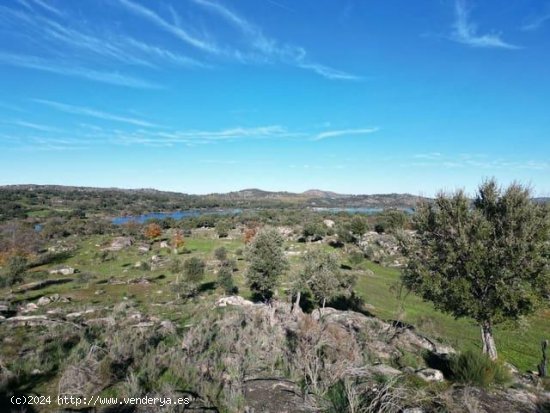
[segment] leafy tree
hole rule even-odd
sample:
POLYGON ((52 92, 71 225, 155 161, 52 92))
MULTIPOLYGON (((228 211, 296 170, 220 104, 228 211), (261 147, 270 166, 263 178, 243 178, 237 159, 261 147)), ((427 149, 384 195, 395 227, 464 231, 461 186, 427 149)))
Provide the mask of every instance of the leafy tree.
POLYGON ((205 269, 205 262, 201 259, 197 257, 192 257, 184 261, 183 265, 184 285, 184 292, 189 296, 193 296, 197 294, 198 288, 199 283, 204 279, 205 269))
POLYGON ((216 231, 217 233, 219 238, 226 238, 229 234, 231 227, 227 221, 218 221, 216 225, 216 231))
POLYGON ((192 257, 183 262, 183 268, 186 282, 196 283, 194 284, 199 283, 204 278, 205 268, 205 262, 201 259, 197 257, 192 257))
POLYGON ((179 249, 184 247, 185 245, 185 239, 183 235, 183 231, 179 230, 175 230, 172 236, 171 243, 172 248, 175 254, 176 253, 177 253, 179 249))
POLYGON ((31 226, 18 222, 11 221, 0 226, 0 264, 14 255, 19 255, 26 256, 36 254, 40 249, 42 245, 39 234, 31 226))
POLYGON ((218 272, 218 283, 224 290, 225 294, 229 295, 235 293, 236 288, 234 284, 232 274, 233 276, 233 270, 232 266, 230 262, 225 261, 221 266, 218 272))
POLYGON ((227 251, 225 247, 219 247, 214 251, 214 255, 217 260, 222 261, 226 260, 227 258, 227 251))
POLYGON ((26 258, 18 255, 15 255, 8 258, 7 262, 2 275, 2 279, 0 280, 0 284, 10 286, 22 280, 22 277, 28 267, 28 262, 26 258))
POLYGON ((326 229, 323 223, 321 222, 311 220, 305 223, 302 231, 302 235, 306 238, 313 238, 322 237, 326 235, 326 229))
POLYGON ((337 226, 336 231, 338 238, 339 241, 343 244, 348 244, 355 243, 356 239, 351 230, 350 225, 349 223, 344 223, 337 226))
MULTIPOLYGON (((304 258, 304 266, 300 275, 300 284, 308 289, 324 308, 327 301, 330 301, 340 296, 347 296, 351 295, 355 282, 355 278, 341 271, 338 257, 334 254, 319 250, 308 251, 304 258)), ((300 298, 298 297, 296 303, 297 304, 300 298)))
POLYGON ((379 218, 380 222, 375 226, 375 231, 379 232, 394 232, 398 230, 404 229, 409 221, 409 217, 407 215, 404 211, 396 210, 387 210, 382 213, 379 218), (383 231, 378 231, 380 225, 383 231))
POLYGON ((494 180, 488 180, 480 186, 472 204, 461 190, 451 195, 440 193, 433 204, 423 203, 418 209, 413 221, 417 229, 417 237, 411 241, 403 243, 403 252, 410 258, 402 277, 404 285, 425 299, 434 303, 435 307, 456 317, 471 317, 481 326, 483 350, 492 360, 498 357, 493 335, 493 326, 508 320, 515 320, 531 313, 546 300, 550 291, 549 250, 549 234, 550 228, 548 207, 531 202, 529 189, 518 184, 513 184, 503 191, 494 180))
POLYGON ((351 221, 350 226, 351 233, 360 239, 368 230, 369 228, 368 222, 367 222, 366 218, 360 215, 356 214, 357 215, 354 215, 351 221))
POLYGON ((249 227, 244 230, 244 242, 245 244, 249 244, 257 234, 257 228, 255 227, 249 227))
POLYGON ((154 239, 158 237, 162 234, 162 229, 159 224, 155 223, 151 223, 146 226, 146 227, 144 231, 145 238, 146 237, 150 239, 154 239))
POLYGON ((272 295, 280 276, 285 272, 288 267, 288 263, 284 254, 283 245, 284 239, 275 229, 263 229, 257 233, 247 246, 245 256, 249 264, 246 274, 248 283, 252 291, 265 299, 269 299, 272 295))

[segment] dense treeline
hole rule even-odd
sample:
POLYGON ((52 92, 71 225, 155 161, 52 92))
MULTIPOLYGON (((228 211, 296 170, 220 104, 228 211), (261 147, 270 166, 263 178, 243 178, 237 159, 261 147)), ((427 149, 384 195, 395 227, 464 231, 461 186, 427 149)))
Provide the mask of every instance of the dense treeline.
POLYGON ((326 207, 413 207, 418 198, 408 195, 372 195, 325 197, 312 197, 311 195, 284 193, 274 193, 255 190, 243 191, 224 194, 197 195, 149 190, 133 190, 45 186, 24 186, 0 187, 0 221, 37 216, 57 216, 65 214, 83 214, 83 210, 89 215, 131 215, 149 212, 194 209, 235 208, 281 208, 326 207))

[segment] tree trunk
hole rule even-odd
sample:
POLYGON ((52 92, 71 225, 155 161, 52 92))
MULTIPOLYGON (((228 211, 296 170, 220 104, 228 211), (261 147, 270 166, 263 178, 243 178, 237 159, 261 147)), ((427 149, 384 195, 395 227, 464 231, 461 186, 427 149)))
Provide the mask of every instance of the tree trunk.
POLYGON ((292 313, 295 314, 299 313, 301 309, 300 306, 301 293, 299 290, 296 295, 296 299, 292 310, 292 313))
POLYGON ((487 355, 491 360, 497 360, 497 351, 496 346, 494 340, 492 329, 492 324, 489 322, 483 322, 481 325, 481 331, 483 347, 483 353, 487 355))

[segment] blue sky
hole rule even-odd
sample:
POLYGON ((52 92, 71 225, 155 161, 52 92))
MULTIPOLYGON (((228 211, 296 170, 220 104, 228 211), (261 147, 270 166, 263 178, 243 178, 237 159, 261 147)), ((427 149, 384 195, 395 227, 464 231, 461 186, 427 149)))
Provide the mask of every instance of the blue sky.
POLYGON ((516 180, 532 185, 538 195, 550 196, 550 1, 442 0, 423 1, 397 0, 169 0, 157 1, 121 0, 73 1, 49 0, 4 0, 0 5, 0 184, 33 183, 135 188, 148 187, 194 193, 222 192, 252 187, 273 190, 301 191, 317 188, 345 193, 378 193, 401 192, 430 195, 440 189, 464 188, 471 192, 483 178, 494 176, 504 184, 516 180))

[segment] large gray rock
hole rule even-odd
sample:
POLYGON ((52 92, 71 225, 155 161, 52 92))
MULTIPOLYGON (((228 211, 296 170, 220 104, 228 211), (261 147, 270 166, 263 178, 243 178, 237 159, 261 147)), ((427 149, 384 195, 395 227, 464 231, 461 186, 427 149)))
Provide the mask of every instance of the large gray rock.
POLYGON ((229 296, 227 297, 223 297, 219 299, 216 303, 216 306, 221 307, 225 307, 229 305, 236 306, 250 306, 254 305, 254 303, 248 300, 247 300, 240 296, 229 296))
POLYGON ((262 413, 310 413, 318 410, 306 404, 300 390, 299 386, 292 382, 284 379, 268 378, 251 380, 244 383, 243 390, 245 402, 245 412, 262 413))
POLYGON ((67 266, 63 266, 50 270, 49 273, 53 275, 71 275, 75 273, 75 269, 71 267, 67 266))
POLYGON ((434 369, 430 368, 423 368, 425 369, 418 370, 416 373, 417 376, 425 381, 430 382, 441 382, 445 380, 443 373, 439 370, 434 369))
POLYGON ((393 377, 401 375, 402 373, 401 371, 388 365, 382 364, 378 364, 373 366, 368 367, 368 371, 377 375, 380 375, 386 377, 393 377))
POLYGON ((105 248, 105 250, 114 251, 118 251, 124 249, 122 248, 130 247, 133 243, 133 242, 132 238, 128 237, 117 237, 112 240, 112 241, 109 247, 105 248))

